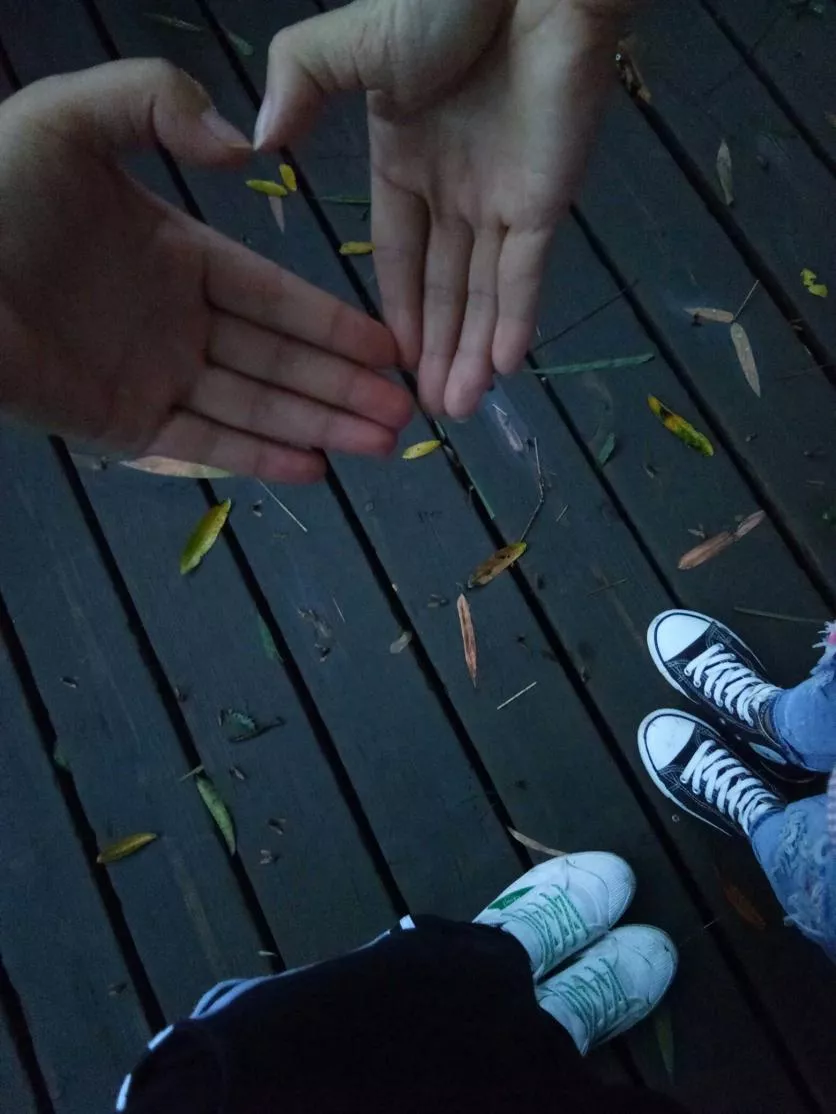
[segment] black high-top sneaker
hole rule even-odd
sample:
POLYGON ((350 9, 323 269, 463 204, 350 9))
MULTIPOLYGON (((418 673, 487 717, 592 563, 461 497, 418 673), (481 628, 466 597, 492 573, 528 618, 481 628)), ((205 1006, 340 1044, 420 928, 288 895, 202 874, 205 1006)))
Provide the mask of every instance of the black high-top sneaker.
POLYGON ((646 770, 659 789, 681 809, 728 834, 741 834, 750 837, 756 823, 769 813, 783 809, 787 803, 755 771, 728 748, 712 727, 688 713, 666 709, 650 713, 638 729, 638 745, 646 770))
POLYGON ((768 776, 799 784, 811 782, 817 774, 803 768, 802 760, 792 747, 777 738, 771 729, 767 713, 770 704, 783 690, 766 680, 762 663, 743 641, 723 623, 702 614, 685 610, 669 610, 657 616, 650 625, 647 636, 648 648, 658 669, 675 689, 700 705, 723 729, 723 734, 728 740, 748 745, 768 776))

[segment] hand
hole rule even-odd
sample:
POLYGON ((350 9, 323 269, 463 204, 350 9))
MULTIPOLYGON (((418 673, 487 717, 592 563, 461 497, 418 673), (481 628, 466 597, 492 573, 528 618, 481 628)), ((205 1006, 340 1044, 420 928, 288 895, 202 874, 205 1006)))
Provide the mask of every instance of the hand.
POLYGON ((317 449, 388 454, 411 409, 409 395, 363 365, 380 368, 395 362, 394 342, 386 329, 165 203, 135 183, 118 167, 119 152, 160 143, 177 157, 206 165, 234 166, 247 160, 251 144, 213 110, 205 92, 186 75, 162 61, 122 62, 32 85, 0 107, 0 339, 0 408, 7 414, 115 451, 166 456, 287 483, 320 479, 326 464, 317 449))
POLYGON ((276 148, 307 128, 326 97, 337 90, 368 89, 375 259, 385 318, 396 336, 403 366, 418 368, 421 402, 432 411, 462 418, 474 412, 495 371, 511 373, 522 363, 533 330, 540 280, 551 237, 580 180, 614 66, 613 58, 628 0, 358 0, 349 6, 281 31, 271 45, 267 92, 256 130, 255 145, 276 148))

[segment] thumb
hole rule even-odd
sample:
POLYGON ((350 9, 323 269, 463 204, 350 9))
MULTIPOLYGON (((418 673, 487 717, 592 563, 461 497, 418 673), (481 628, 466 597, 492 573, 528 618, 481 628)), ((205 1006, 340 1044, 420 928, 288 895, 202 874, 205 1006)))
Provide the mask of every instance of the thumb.
POLYGON ((161 59, 112 62, 73 74, 47 79, 26 88, 21 109, 80 140, 106 157, 127 150, 161 145, 177 159, 207 165, 242 162, 252 149, 249 140, 217 112, 203 87, 183 71, 161 59))

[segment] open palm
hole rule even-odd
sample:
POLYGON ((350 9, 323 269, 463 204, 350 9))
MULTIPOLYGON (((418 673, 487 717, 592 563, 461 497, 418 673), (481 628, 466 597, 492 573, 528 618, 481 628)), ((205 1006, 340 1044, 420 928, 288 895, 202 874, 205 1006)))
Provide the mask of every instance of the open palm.
POLYGON ((213 164, 246 160, 249 144, 209 109, 206 96, 188 77, 162 63, 117 64, 32 87, 0 110, 0 142, 5 157, 0 172, 0 315, 4 328, 4 361, 0 398, 5 412, 106 448, 211 464, 226 470, 296 483, 320 478, 325 467, 317 448, 377 454, 389 452, 410 409, 409 396, 363 365, 383 366, 394 361, 394 346, 387 330, 170 206, 135 183, 116 163, 117 148, 160 140, 179 156, 213 164))
POLYGON ((361 0, 283 32, 273 41, 267 97, 255 141, 268 145, 284 141, 305 125, 330 91, 360 86, 368 91, 375 256, 386 321, 395 334, 404 365, 418 368, 421 400, 431 411, 463 417, 474 411, 495 370, 509 374, 521 364, 532 332, 545 255, 556 224, 569 206, 583 170, 612 70, 612 59, 626 3, 608 0, 361 0))

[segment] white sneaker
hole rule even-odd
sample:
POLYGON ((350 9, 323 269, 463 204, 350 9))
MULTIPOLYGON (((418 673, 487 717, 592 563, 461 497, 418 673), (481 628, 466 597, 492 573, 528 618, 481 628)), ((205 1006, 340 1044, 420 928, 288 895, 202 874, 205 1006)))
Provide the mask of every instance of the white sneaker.
POLYGON ((475 918, 475 922, 500 928, 514 936, 528 952, 535 980, 539 979, 565 959, 601 937, 621 918, 634 896, 636 884, 632 869, 622 858, 608 852, 585 852, 567 855, 536 866, 507 888, 497 899, 475 918))
POLYGON ((582 1056, 594 1047, 619 1035, 648 1016, 658 1004, 672 982, 677 966, 677 951, 670 937, 660 929, 642 925, 630 925, 615 929, 587 951, 572 965, 535 988, 538 1004, 569 1031, 582 1056))

